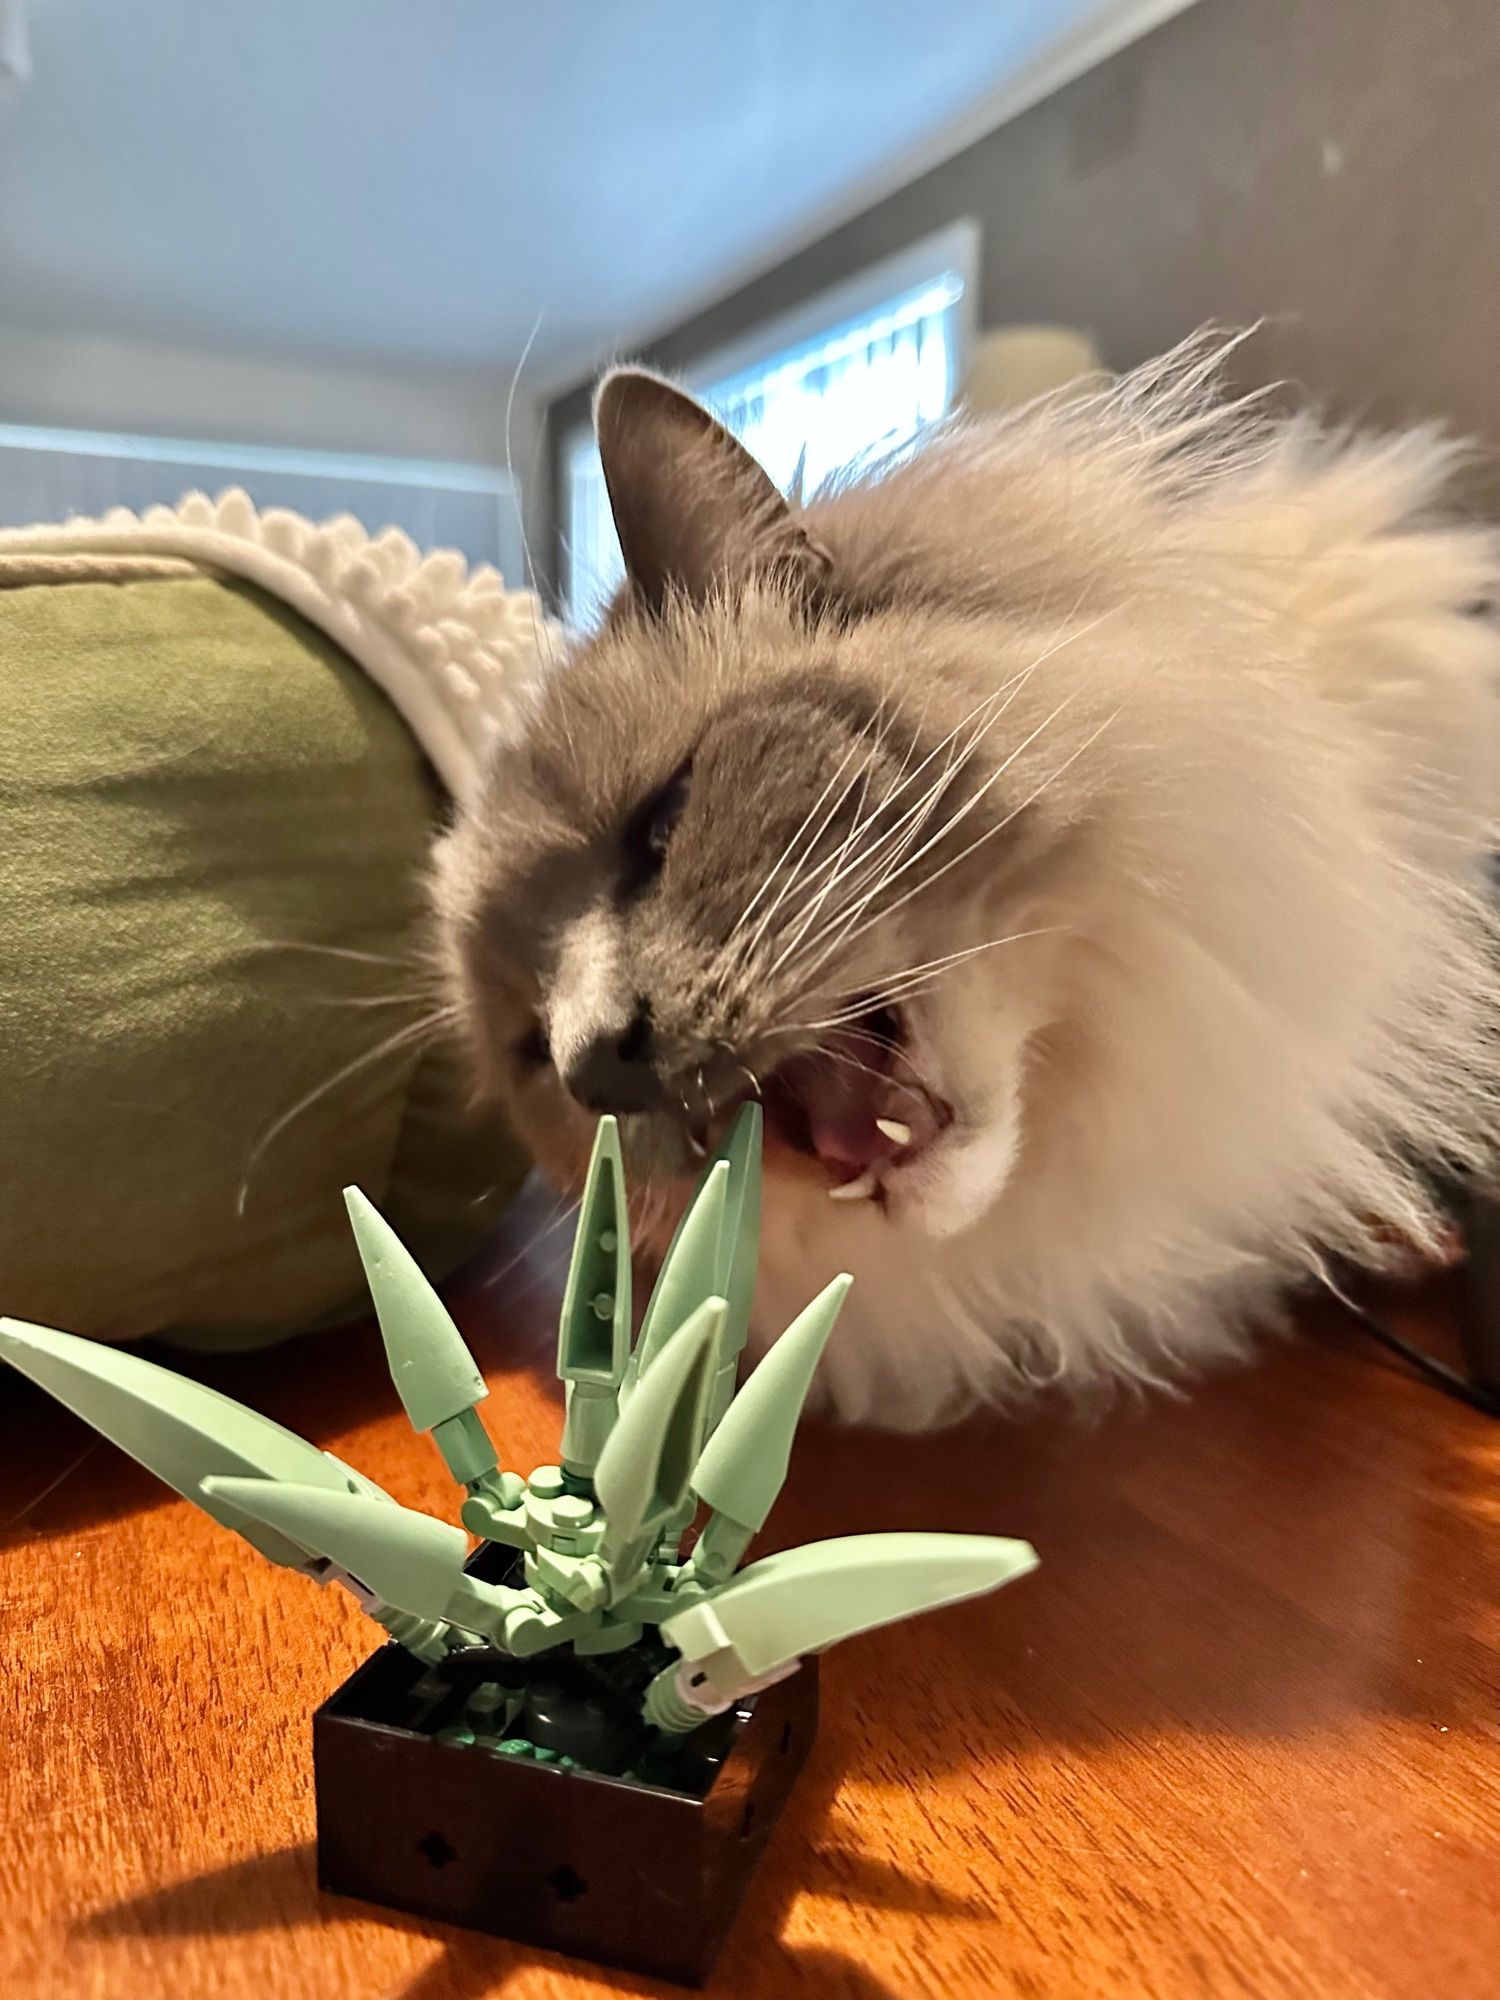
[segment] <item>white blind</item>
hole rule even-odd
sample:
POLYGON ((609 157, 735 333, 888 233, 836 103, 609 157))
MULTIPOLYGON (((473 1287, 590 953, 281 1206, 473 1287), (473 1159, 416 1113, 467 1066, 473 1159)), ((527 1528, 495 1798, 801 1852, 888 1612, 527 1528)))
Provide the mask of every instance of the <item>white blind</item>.
MULTIPOLYGON (((957 270, 946 270, 864 312, 828 327, 757 365, 699 389, 703 399, 761 462, 782 490, 808 496, 835 473, 904 446, 950 409, 956 392, 959 366, 959 317, 965 278, 957 270)), ((581 431, 571 442, 566 461, 569 612, 574 625, 588 625, 616 589, 624 573, 597 449, 589 432, 581 431)))
POLYGON ((0 425, 0 527, 60 522, 75 514, 97 517, 116 505, 140 513, 153 504, 173 505, 195 487, 214 495, 228 486, 243 488, 258 508, 285 507, 315 520, 347 511, 373 535, 390 526, 402 528, 420 548, 454 547, 472 563, 491 562, 513 588, 526 585, 514 488, 503 468, 211 444, 0 425))

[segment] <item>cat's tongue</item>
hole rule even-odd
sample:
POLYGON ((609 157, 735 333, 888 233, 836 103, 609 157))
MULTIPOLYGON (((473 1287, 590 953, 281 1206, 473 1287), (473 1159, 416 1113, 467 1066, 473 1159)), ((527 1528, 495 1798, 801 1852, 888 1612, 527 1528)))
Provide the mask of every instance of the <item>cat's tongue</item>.
POLYGON ((918 1151, 936 1135, 941 1121, 932 1100, 917 1086, 898 1080, 892 1072, 893 1051, 873 1045, 867 1037, 851 1036, 793 1060, 779 1072, 778 1081, 794 1096, 805 1120, 809 1147, 837 1181, 848 1181, 903 1154, 918 1151))

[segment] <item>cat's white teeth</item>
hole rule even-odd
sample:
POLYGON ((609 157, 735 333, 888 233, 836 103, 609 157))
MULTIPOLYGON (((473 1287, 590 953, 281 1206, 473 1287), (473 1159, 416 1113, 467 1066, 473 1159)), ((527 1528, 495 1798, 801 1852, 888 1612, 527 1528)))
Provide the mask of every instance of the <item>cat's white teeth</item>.
POLYGON ((869 1199, 876 1193, 878 1183, 874 1169, 867 1169, 855 1178, 846 1182, 830 1185, 827 1190, 828 1199, 845 1202, 869 1199))
POLYGON ((903 1121, 891 1118, 877 1117, 874 1122, 877 1130, 899 1147, 904 1147, 910 1144, 913 1135, 911 1126, 903 1121))

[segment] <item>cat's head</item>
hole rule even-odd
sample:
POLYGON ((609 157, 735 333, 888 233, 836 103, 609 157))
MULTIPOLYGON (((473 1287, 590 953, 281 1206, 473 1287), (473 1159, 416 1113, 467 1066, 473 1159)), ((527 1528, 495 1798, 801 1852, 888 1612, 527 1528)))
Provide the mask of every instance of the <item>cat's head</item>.
POLYGON ((1038 1380, 1142 1376, 1230 1342, 1233 1316, 1261 1311, 1272 1283, 1341 1248, 1378 1260, 1372 1219, 1420 1234, 1430 1213, 1412 1162, 1488 1160, 1496 1094, 1492 914, 1462 870, 1491 845, 1494 634, 1469 608, 1494 594, 1494 540, 1433 522, 1448 456, 1434 439, 1330 440, 1217 393, 1215 348, 1195 342, 1104 392, 958 428, 797 513, 723 428, 668 384, 628 371, 603 384, 596 424, 629 579, 600 630, 538 680, 533 707, 440 852, 435 878, 445 960, 482 1088, 501 1098, 554 1176, 577 1181, 598 1109, 620 1111, 633 1183, 669 1192, 742 1097, 761 1091, 769 1136, 756 1338, 772 1333, 841 1265, 858 1274, 854 1319, 823 1360, 831 1397, 842 1414, 916 1425, 1038 1380))
POLYGON ((766 1104, 769 1172, 828 1219, 830 1202, 873 1203, 891 1225, 949 1236, 992 1205, 1017 1162, 1026 1053, 1053 1010, 1047 872, 1067 851, 1070 812, 1057 787, 1038 800, 1040 717, 1032 651, 1007 659, 960 608, 904 600, 840 569, 835 512, 797 514, 742 446, 690 399, 652 375, 625 369, 604 380, 595 420, 628 580, 600 630, 544 677, 524 726, 499 750, 483 795, 439 853, 438 896, 448 962, 482 1087, 503 1100, 542 1163, 566 1180, 582 1168, 597 1113, 619 1113, 635 1178, 681 1178, 748 1093, 766 1104))

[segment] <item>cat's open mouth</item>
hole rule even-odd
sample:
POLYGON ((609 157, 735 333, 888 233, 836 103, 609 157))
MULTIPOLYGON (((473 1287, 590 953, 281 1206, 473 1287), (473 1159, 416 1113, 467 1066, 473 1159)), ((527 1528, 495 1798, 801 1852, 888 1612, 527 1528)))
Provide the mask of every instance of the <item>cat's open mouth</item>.
POLYGON ((899 1008, 877 1008, 781 1066, 764 1080, 763 1095, 768 1139, 821 1166, 828 1178, 827 1193, 835 1201, 885 1200, 885 1181, 894 1171, 911 1166, 953 1121, 953 1108, 925 1083, 910 1051, 906 1023, 899 1008))

